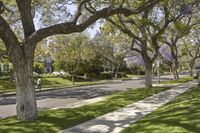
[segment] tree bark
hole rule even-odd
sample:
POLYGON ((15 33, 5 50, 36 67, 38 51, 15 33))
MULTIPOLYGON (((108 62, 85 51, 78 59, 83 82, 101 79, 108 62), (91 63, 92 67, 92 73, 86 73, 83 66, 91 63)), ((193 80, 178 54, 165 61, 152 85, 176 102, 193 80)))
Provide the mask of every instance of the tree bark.
POLYGON ((175 73, 177 81, 179 78, 179 76, 177 68, 175 68, 175 73))
POLYGON ((17 112, 17 118, 24 121, 29 120, 33 120, 37 119, 37 108, 35 94, 35 90, 33 82, 33 77, 30 71, 29 70, 20 68, 16 68, 18 72, 17 71, 17 76, 16 85, 17 91, 16 96, 17 104, 16 108, 17 112), (24 74, 19 74, 22 73, 24 74))
POLYGON ((73 85, 75 85, 75 81, 74 74, 73 72, 71 75, 73 85))
POLYGON ((121 65, 118 65, 115 70, 115 80, 117 80, 118 76, 119 66, 121 65))
POLYGON ((172 66, 172 70, 174 77, 175 80, 178 80, 179 79, 179 75, 177 70, 178 68, 178 63, 177 62, 179 61, 174 61, 176 62, 173 62, 172 66))
POLYGON ((179 76, 176 68, 172 68, 172 72, 175 80, 178 80, 179 78, 179 76))
POLYGON ((145 82, 145 86, 149 88, 152 87, 152 63, 146 63, 145 66, 145 79, 146 77, 145 82))
POLYGON ((191 61, 190 64, 190 76, 193 77, 193 71, 194 65, 194 61, 191 61))
POLYGON ((34 54, 34 50, 29 50, 22 47, 16 50, 19 52, 13 52, 11 56, 13 65, 16 75, 16 104, 17 118, 23 121, 35 120, 38 116, 37 115, 37 107, 35 94, 35 90, 33 76, 33 68, 34 54))

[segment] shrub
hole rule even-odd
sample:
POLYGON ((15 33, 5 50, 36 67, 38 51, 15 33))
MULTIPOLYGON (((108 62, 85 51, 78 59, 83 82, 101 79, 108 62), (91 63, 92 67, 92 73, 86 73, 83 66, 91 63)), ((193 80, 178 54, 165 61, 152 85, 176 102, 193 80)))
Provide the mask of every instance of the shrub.
MULTIPOLYGON (((77 82, 90 81, 91 79, 90 78, 86 78, 83 76, 74 75, 76 76, 74 78, 76 83, 77 82)), ((72 81, 72 79, 71 75, 64 75, 63 78, 67 79, 71 81, 72 81)))
POLYGON ((14 81, 11 81, 7 79, 4 79, 0 80, 0 85, 6 90, 14 90, 15 89, 15 85, 14 81))
POLYGON ((7 80, 9 80, 10 77, 8 76, 0 76, 0 79, 7 80))
POLYGON ((99 77, 100 75, 96 73, 87 73, 86 76, 87 74, 87 78, 92 79, 99 79, 99 77))
POLYGON ((139 75, 145 75, 145 71, 139 71, 139 75))
POLYGON ((100 79, 112 79, 113 75, 113 73, 111 72, 101 72, 100 75, 100 79))
POLYGON ((127 73, 122 72, 118 72, 117 76, 118 78, 122 78, 129 77, 125 74, 127 73))
POLYGON ((44 68, 45 68, 43 63, 35 62, 34 63, 33 68, 34 66, 34 71, 39 74, 40 74, 44 73, 44 68))
POLYGON ((7 72, 1 72, 0 70, 0 76, 9 76, 9 73, 7 72))

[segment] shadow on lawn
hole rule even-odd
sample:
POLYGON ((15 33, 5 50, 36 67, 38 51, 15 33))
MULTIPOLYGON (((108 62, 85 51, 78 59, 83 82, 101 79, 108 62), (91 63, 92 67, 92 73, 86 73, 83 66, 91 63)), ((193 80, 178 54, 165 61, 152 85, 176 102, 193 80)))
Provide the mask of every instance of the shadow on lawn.
POLYGON ((147 116, 143 119, 130 126, 130 127, 124 130, 123 133, 135 133, 139 132, 146 133, 158 133, 162 132, 167 133, 178 133, 176 132, 183 133, 187 133, 189 132, 196 133, 200 132, 200 98, 199 100, 200 94, 200 88, 194 88, 189 90, 189 91, 178 97, 164 106, 147 116))

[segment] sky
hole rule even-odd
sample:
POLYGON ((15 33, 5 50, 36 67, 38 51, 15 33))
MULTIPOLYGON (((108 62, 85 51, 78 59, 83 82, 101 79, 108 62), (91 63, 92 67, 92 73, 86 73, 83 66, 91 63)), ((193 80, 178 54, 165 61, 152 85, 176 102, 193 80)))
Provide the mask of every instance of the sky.
MULTIPOLYGON (((96 33, 99 32, 100 24, 97 20, 97 22, 95 24, 87 28, 84 32, 87 34, 87 32, 92 39, 96 33)), ((39 19, 42 17, 41 13, 37 13, 34 19, 35 27, 36 25, 36 30, 40 29, 42 26, 43 25, 41 21, 40 23, 39 19)), ((73 15, 74 14, 76 10, 76 6, 72 5, 68 5, 68 7, 67 7, 71 14, 73 15)))

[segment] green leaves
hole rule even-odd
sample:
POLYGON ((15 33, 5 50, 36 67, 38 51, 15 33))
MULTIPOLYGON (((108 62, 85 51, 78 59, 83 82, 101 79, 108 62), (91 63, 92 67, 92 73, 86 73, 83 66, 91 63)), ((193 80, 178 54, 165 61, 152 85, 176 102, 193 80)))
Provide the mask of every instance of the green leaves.
POLYGON ((174 21, 174 26, 177 31, 178 35, 181 36, 187 35, 190 31, 190 27, 186 24, 180 21, 176 21, 175 23, 174 21))

